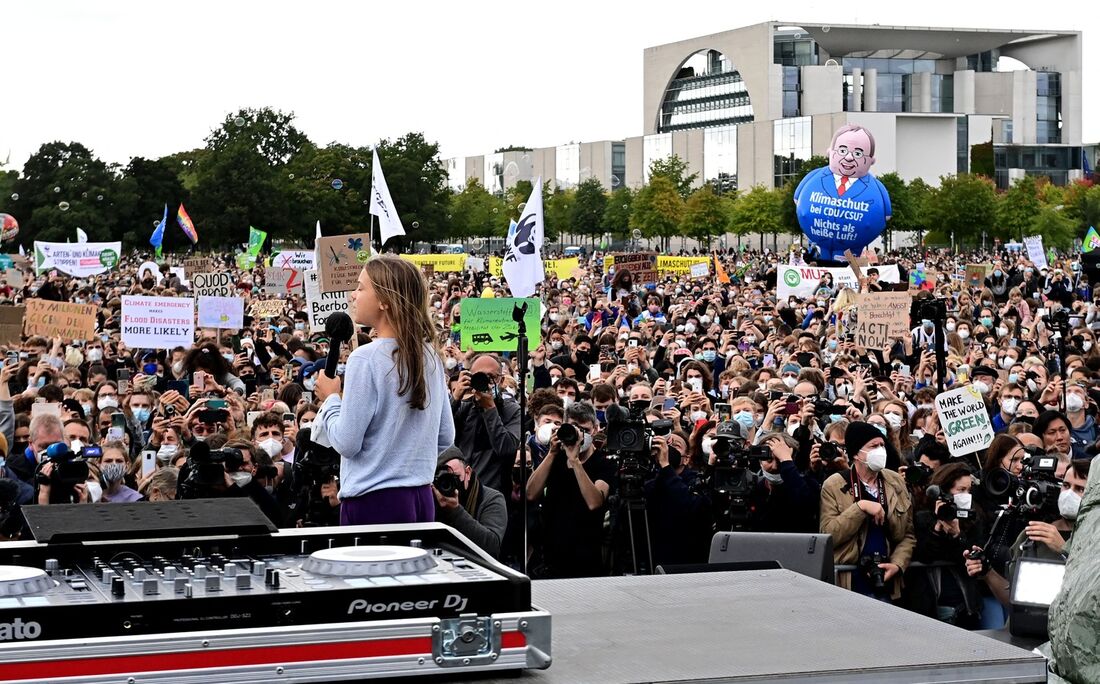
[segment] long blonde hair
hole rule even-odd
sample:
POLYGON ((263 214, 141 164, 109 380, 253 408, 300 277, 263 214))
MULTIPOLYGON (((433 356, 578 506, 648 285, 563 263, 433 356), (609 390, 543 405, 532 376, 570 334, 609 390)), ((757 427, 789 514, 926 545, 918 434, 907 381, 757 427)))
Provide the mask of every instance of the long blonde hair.
POLYGON ((426 282, 418 266, 397 256, 385 255, 371 258, 366 264, 365 269, 380 303, 385 306, 385 314, 395 333, 396 345, 393 356, 399 379, 398 394, 402 396, 408 394, 411 408, 425 410, 427 403, 426 365, 429 358, 425 346, 434 351, 433 360, 438 361, 438 349, 435 337, 435 329, 429 315, 426 282))

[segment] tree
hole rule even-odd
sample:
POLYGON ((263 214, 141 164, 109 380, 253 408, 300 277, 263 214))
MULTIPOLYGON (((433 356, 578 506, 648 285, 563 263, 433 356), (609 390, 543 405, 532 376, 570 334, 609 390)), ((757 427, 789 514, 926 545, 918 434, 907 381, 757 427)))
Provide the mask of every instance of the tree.
POLYGON ((783 195, 782 191, 769 189, 762 186, 754 186, 749 192, 739 197, 733 206, 730 224, 732 231, 740 236, 756 233, 763 235, 777 233, 783 229, 781 204, 783 195))
POLYGON ((671 182, 682 199, 686 199, 691 193, 699 174, 695 173, 685 176, 687 169, 687 164, 674 154, 664 159, 656 159, 651 162, 649 169, 650 184, 654 177, 660 176, 666 178, 671 182))
POLYGON ((308 138, 292 124, 296 115, 265 107, 260 109, 243 109, 232 115, 227 116, 220 127, 216 128, 206 139, 207 149, 216 152, 224 150, 235 143, 243 141, 254 147, 269 165, 274 166, 285 164, 309 143, 308 138))
POLYGON ((970 173, 984 176, 988 178, 993 178, 995 174, 995 161, 993 144, 991 140, 989 142, 972 145, 970 152, 970 173))
POLYGON ((181 230, 168 230, 169 225, 175 224, 175 212, 180 203, 189 203, 190 197, 183 186, 174 163, 167 159, 151 160, 135 156, 123 171, 114 200, 119 219, 119 232, 114 234, 88 230, 90 239, 120 238, 126 246, 152 250, 149 239, 158 222, 162 219, 167 205, 170 224, 165 227, 163 246, 165 251, 191 244, 181 230))
POLYGON ((1038 194, 1035 178, 1029 176, 1025 176, 1016 180, 1008 190, 1000 197, 997 208, 997 228, 994 232, 996 236, 1006 240, 1018 239, 1022 241, 1026 230, 1030 229, 1042 207, 1038 194))
POLYGON ((604 231, 615 236, 626 238, 630 230, 630 219, 634 197, 633 191, 624 185, 613 191, 606 205, 602 224, 604 231))
POLYGON ((572 216, 571 211, 576 199, 576 191, 572 189, 562 189, 556 186, 549 197, 544 196, 545 241, 551 241, 556 239, 560 240, 563 233, 573 232, 571 221, 572 216))
MULTIPOLYGON (((905 230, 925 231, 929 229, 927 208, 935 190, 920 178, 914 178, 907 186, 907 191, 909 207, 908 216, 905 220, 907 224, 905 230)), ((902 230, 901 226, 893 226, 897 230, 902 230)))
POLYGON ((965 243, 974 244, 980 243, 983 232, 989 233, 994 226, 996 207, 996 192, 992 181, 985 177, 969 174, 961 174, 956 176, 941 176, 941 185, 926 204, 927 219, 930 225, 935 227, 935 240, 945 242, 950 241, 952 235, 959 244, 965 243))
POLYGON ((718 196, 711 185, 707 184, 694 191, 689 197, 685 205, 680 226, 680 234, 702 241, 710 242, 711 237, 724 233, 728 222, 728 216, 722 197, 718 196))
MULTIPOLYGON (((378 143, 377 148, 390 192, 404 226, 407 236, 403 241, 429 241, 445 235, 449 232, 445 222, 445 210, 447 194, 446 182, 447 178, 445 167, 439 156, 439 144, 427 141, 423 133, 411 132, 393 141, 383 140, 378 143)), ((370 189, 368 173, 367 185, 360 190, 367 197, 370 189)))
POLYGON ((1078 181, 1065 188, 1063 200, 1066 217, 1074 221, 1077 230, 1082 237, 1089 227, 1100 226, 1100 186, 1094 185, 1089 181, 1078 181))
POLYGON ((816 155, 800 163, 795 174, 788 179, 779 190, 781 199, 782 222, 780 230, 775 232, 785 232, 793 234, 798 234, 802 232, 797 216, 796 206, 794 202, 794 193, 798 185, 809 172, 817 168, 828 166, 828 157, 816 155))
POLYGON ((1042 235, 1045 246, 1051 247, 1066 248, 1071 247, 1078 236, 1074 221, 1061 210, 1051 207, 1043 207, 1036 213, 1030 226, 1031 235, 1042 235))
POLYGON ((677 233, 684 208, 684 203, 673 182, 666 175, 651 176, 649 184, 640 190, 635 197, 632 207, 630 226, 640 230, 646 238, 659 238, 663 248, 667 251, 670 238, 677 233))
POLYGON ((608 198, 599 180, 595 178, 588 178, 579 184, 575 192, 575 200, 572 206, 570 216, 570 223, 574 232, 588 236, 594 240, 603 232, 603 218, 608 202, 608 198))
POLYGON ((296 154, 274 180, 287 196, 291 213, 296 218, 288 233, 279 234, 281 238, 302 240, 308 247, 314 235, 315 222, 320 219, 328 235, 369 230, 370 222, 368 207, 371 152, 370 148, 357 148, 335 143, 321 149, 309 142, 296 154), (340 190, 334 189, 333 182, 340 179, 340 190))
POLYGON ((505 206, 501 199, 491 195, 476 178, 470 178, 460 193, 453 195, 449 198, 449 207, 446 216, 447 224, 451 227, 447 237, 455 238, 502 237, 506 234, 507 223, 505 206))

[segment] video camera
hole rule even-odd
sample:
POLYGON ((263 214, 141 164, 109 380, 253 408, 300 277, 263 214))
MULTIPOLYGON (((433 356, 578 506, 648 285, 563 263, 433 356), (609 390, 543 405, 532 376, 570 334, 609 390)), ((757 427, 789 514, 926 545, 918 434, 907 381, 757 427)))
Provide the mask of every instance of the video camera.
MULTIPOLYGON (((64 441, 49 445, 46 454, 46 459, 36 473, 35 481, 38 486, 46 485, 50 487, 49 500, 50 504, 65 503, 75 503, 76 497, 74 490, 75 485, 85 483, 89 476, 88 462, 83 454, 87 448, 81 449, 81 453, 74 453, 64 441), (53 463, 52 472, 47 476, 43 472, 46 463, 53 463)), ((103 454, 100 448, 96 446, 92 453, 98 450, 98 455, 103 454)))
POLYGON ((212 450, 203 442, 197 442, 190 450, 186 467, 188 471, 186 476, 182 478, 178 486, 178 499, 208 498, 217 487, 225 483, 225 474, 238 471, 244 465, 244 456, 238 448, 224 447, 218 450, 212 450))
POLYGON ((339 524, 338 509, 332 506, 321 494, 322 485, 338 481, 340 474, 340 454, 334 449, 322 446, 312 441, 312 428, 302 428, 296 435, 297 456, 292 469, 296 503, 295 509, 304 526, 324 526, 339 524))
POLYGON ((716 523, 716 530, 720 531, 748 529, 750 509, 750 497, 759 477, 753 470, 753 466, 759 466, 759 461, 771 458, 770 448, 764 444, 748 446, 740 424, 734 421, 724 421, 718 425, 712 450, 715 457, 714 463, 708 467, 697 481, 698 492, 709 498, 716 523))
POLYGON ((940 501, 942 503, 936 512, 935 517, 939 520, 945 522, 950 522, 956 519, 964 519, 969 518, 970 512, 967 510, 962 510, 958 508, 954 501, 954 497, 947 493, 943 492, 939 486, 935 485, 930 485, 925 490, 927 498, 931 502, 940 501))
MULTIPOLYGON (((653 426, 646 420, 644 413, 649 405, 649 401, 632 401, 624 418, 621 412, 608 413, 605 450, 610 460, 617 465, 619 496, 626 500, 640 500, 643 496, 643 485, 646 478, 654 469, 654 464, 651 456, 652 438, 656 433, 653 426)), ((559 440, 564 444, 568 444, 562 434, 566 428, 576 429, 568 423, 560 427, 557 434, 559 440)))
POLYGON ((1016 477, 1007 470, 999 469, 988 472, 983 479, 983 485, 988 493, 995 497, 1009 496, 1009 509, 1027 518, 1037 518, 1058 515, 1058 499, 1062 487, 1055 474, 1058 461, 1058 456, 1036 451, 1025 449, 1029 454, 1024 460, 1024 466, 1020 476, 1016 477))

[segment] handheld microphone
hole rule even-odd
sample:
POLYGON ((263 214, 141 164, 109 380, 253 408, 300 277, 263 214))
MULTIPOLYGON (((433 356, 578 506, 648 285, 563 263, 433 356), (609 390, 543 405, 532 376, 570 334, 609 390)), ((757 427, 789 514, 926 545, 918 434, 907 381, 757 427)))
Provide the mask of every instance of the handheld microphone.
POLYGON ((341 344, 348 342, 355 333, 354 323, 348 314, 341 312, 333 312, 327 319, 325 325, 325 332, 329 339, 329 348, 324 373, 329 379, 336 376, 336 367, 339 361, 341 344))

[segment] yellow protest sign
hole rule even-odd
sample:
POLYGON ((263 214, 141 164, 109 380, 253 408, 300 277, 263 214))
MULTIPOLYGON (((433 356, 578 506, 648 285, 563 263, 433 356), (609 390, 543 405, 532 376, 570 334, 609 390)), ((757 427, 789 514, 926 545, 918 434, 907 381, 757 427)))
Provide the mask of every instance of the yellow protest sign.
MULTIPOLYGON (((574 271, 579 268, 579 259, 576 257, 561 259, 552 259, 544 260, 544 269, 546 273, 553 273, 557 279, 565 279, 576 277, 574 271)), ((503 274, 502 268, 503 262, 502 258, 494 256, 490 256, 489 261, 489 272, 493 277, 502 278, 503 274)))
POLYGON ((402 254, 401 257, 419 266, 431 265, 435 272, 460 272, 464 270, 466 264, 467 254, 402 254))
POLYGON ((710 260, 709 256, 686 257, 666 256, 658 255, 657 260, 657 269, 659 273, 664 274, 687 275, 691 274, 691 266, 698 264, 709 264, 710 260))

